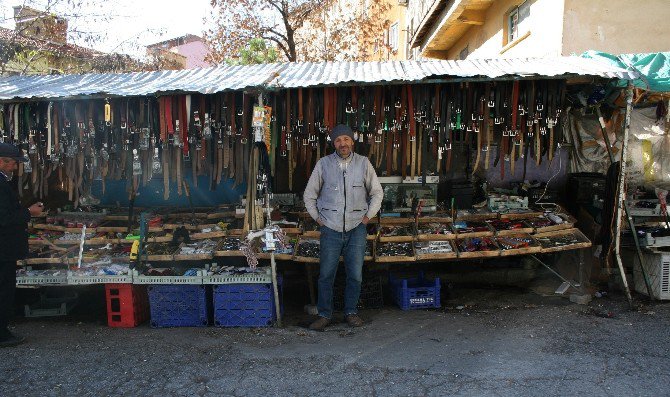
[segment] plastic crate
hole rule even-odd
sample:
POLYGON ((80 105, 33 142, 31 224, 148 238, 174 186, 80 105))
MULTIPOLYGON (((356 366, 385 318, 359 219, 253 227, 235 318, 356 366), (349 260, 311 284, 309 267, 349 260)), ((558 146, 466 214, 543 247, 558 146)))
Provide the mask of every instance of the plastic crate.
POLYGON ((140 274, 137 270, 133 270, 132 281, 135 284, 142 284, 165 285, 169 284, 192 285, 203 285, 203 278, 204 270, 199 270, 196 276, 148 276, 140 274))
POLYGON ((101 284, 113 284, 132 283, 132 274, 124 275, 110 275, 88 276, 84 276, 78 275, 74 272, 68 272, 67 280, 69 285, 78 285, 101 284))
POLYGON ((270 270, 269 268, 255 273, 227 274, 205 275, 203 278, 203 284, 216 284, 214 285, 223 284, 267 284, 272 283, 272 279, 270 270))
POLYGON ((40 317, 63 316, 68 315, 78 302, 78 294, 73 291, 67 295, 58 295, 50 296, 47 292, 40 294, 40 299, 38 302, 28 305, 29 304, 24 305, 24 313, 25 317, 40 317))
POLYGON ((166 327, 203 327, 209 325, 209 308, 207 296, 207 287, 203 285, 149 285, 148 292, 150 304, 151 322, 151 326, 155 328, 166 327))
POLYGON ((107 310, 107 316, 108 326, 113 327, 117 327, 130 328, 138 326, 148 320, 149 316, 149 304, 146 286, 127 284, 105 284, 105 290, 107 310))
POLYGON ((390 275, 389 283, 392 290, 392 295, 394 300, 401 310, 408 310, 428 308, 438 308, 441 306, 440 301, 440 279, 436 277, 433 281, 425 280, 422 271, 417 278, 395 279, 390 275))
MULTIPOLYGON (((643 252, 644 260, 644 266, 645 272, 649 281, 653 298, 661 300, 670 300, 670 252, 663 252, 653 251, 651 252, 643 252)), ((639 293, 648 295, 647 289, 641 269, 639 261, 636 256, 634 262, 633 274, 635 290, 639 293)))
POLYGON ((68 285, 67 274, 51 276, 16 276, 16 284, 19 285, 68 285))
MULTIPOLYGON (((214 325, 220 327, 263 327, 272 326, 276 320, 274 293, 272 284, 223 284, 213 286, 213 297, 214 325)), ((279 290, 279 294, 281 298, 281 278, 278 276, 279 290)))
MULTIPOLYGON (((384 304, 383 296, 382 281, 381 276, 363 275, 359 300, 357 307, 359 309, 376 309, 383 308, 384 304)), ((333 307, 335 311, 343 311, 344 307, 344 293, 346 285, 346 277, 336 277, 335 284, 333 290, 333 307)), ((343 268, 337 271, 339 276, 340 272, 344 273, 343 268)))

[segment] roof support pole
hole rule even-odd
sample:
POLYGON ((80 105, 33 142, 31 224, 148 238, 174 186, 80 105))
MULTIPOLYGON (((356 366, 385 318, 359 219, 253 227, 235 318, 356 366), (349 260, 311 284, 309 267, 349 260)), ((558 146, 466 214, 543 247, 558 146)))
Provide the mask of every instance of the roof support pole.
MULTIPOLYGON (((648 294, 651 300, 653 300, 653 296, 651 291, 651 287, 644 264, 644 258, 640 247, 635 225, 633 219, 629 213, 627 204, 624 201, 623 206, 624 213, 628 222, 629 227, 632 233, 638 258, 648 294)), ((615 161, 609 137, 605 127, 605 122, 601 112, 600 105, 596 105, 595 108, 602 134, 604 139, 611 164, 615 161)), ((628 104, 626 111, 628 121, 630 118, 628 104)), ((624 143, 627 144, 627 137, 625 137, 624 143)), ((622 156, 622 162, 625 160, 622 156)), ((632 105, 630 110, 632 111, 632 105)))
POLYGON ((626 92, 626 113, 624 125, 622 146, 619 176, 617 187, 618 195, 616 212, 615 239, 615 256, 621 277, 625 293, 631 307, 633 307, 632 297, 631 295, 620 254, 620 237, 623 212, 625 211, 625 197, 626 191, 625 187, 626 169, 626 164, 630 126, 630 121, 632 109, 633 88, 632 83, 629 82, 626 92))

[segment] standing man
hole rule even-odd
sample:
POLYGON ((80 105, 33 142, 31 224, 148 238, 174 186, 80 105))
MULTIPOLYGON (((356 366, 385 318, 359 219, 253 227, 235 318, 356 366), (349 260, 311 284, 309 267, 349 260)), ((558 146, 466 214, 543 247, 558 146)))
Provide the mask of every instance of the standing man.
POLYGON ((0 347, 8 347, 17 345, 25 341, 25 338, 12 334, 8 328, 9 320, 13 313, 16 284, 16 272, 17 260, 25 258, 28 251, 28 240, 27 225, 31 217, 39 215, 42 211, 42 203, 35 203, 27 209, 21 206, 16 192, 10 183, 17 168, 19 161, 23 162, 27 161, 18 148, 10 144, 0 143, 0 347))
POLYGON ((351 128, 346 125, 338 125, 330 132, 330 138, 336 151, 318 161, 307 184, 304 194, 304 200, 307 211, 320 226, 320 272, 318 282, 318 310, 319 318, 310 325, 310 329, 321 331, 330 323, 333 311, 333 287, 340 256, 343 256, 346 273, 346 283, 344 299, 344 307, 345 319, 350 326, 358 327, 363 325, 363 321, 357 314, 357 306, 360 293, 367 234, 366 225, 377 213, 382 203, 383 191, 373 167, 368 158, 353 152, 354 138, 351 128))

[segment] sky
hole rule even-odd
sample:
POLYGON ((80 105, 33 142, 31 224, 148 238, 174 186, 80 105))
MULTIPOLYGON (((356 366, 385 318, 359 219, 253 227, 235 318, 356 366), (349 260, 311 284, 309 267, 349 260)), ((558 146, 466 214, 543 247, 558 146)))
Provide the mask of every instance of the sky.
MULTIPOLYGON (((78 13, 87 17, 71 17, 69 21, 70 32, 76 30, 85 32, 89 36, 98 36, 97 32, 103 36, 103 40, 87 41, 79 37, 73 37, 73 43, 101 51, 123 53, 139 58, 144 55, 146 45, 181 36, 189 33, 201 36, 205 26, 202 21, 211 11, 210 0, 74 0, 85 3, 78 13)), ((72 15, 74 10, 67 8, 68 0, 0 0, 0 26, 13 30, 13 6, 28 5, 34 8, 44 9, 51 3, 57 14, 64 16, 72 15)))

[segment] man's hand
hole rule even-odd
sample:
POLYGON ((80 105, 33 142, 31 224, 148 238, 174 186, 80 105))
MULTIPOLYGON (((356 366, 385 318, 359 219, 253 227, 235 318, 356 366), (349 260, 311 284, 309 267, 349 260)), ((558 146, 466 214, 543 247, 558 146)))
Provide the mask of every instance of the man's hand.
POLYGON ((318 222, 319 226, 324 226, 324 222, 320 219, 317 219, 317 224, 318 222))
POLYGON ((366 216, 365 215, 362 219, 362 223, 365 225, 367 225, 369 223, 370 219, 366 216))
POLYGON ((29 207, 28 209, 30 213, 30 215, 34 217, 42 214, 43 208, 44 207, 43 203, 39 202, 37 202, 29 207))

